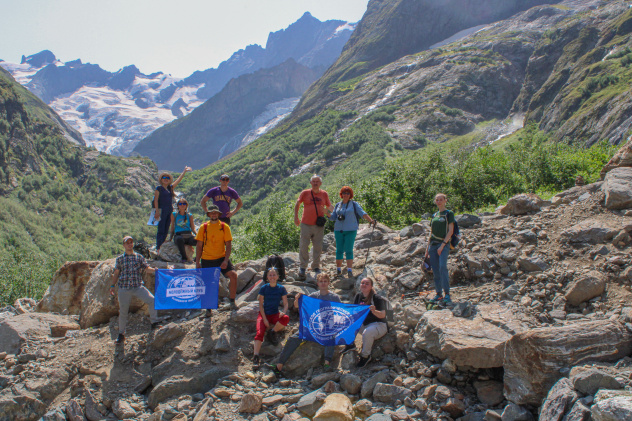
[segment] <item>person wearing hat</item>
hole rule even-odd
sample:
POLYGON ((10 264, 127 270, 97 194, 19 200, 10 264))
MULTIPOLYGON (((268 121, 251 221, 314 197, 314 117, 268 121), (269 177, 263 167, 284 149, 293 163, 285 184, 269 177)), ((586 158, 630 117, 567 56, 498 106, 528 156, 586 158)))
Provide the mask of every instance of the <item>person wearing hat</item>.
POLYGON ((171 215, 173 211, 173 204, 174 190, 183 178, 185 173, 192 170, 191 167, 185 166, 184 170, 176 180, 172 183, 172 176, 167 172, 162 172, 159 177, 159 184, 156 188, 154 194, 153 206, 155 209, 155 219, 159 220, 156 238, 156 248, 158 253, 161 246, 166 240, 168 234, 171 221, 171 215))
POLYGON ((158 323, 157 312, 154 307, 154 297, 150 291, 144 286, 143 279, 143 272, 148 271, 155 274, 155 269, 148 266, 144 257, 134 251, 134 239, 130 236, 125 236, 123 240, 124 249, 124 253, 116 258, 114 271, 112 277, 112 284, 110 288, 110 294, 114 295, 116 285, 118 289, 119 313, 119 332, 116 341, 117 344, 121 344, 124 340, 129 308, 132 297, 136 297, 147 304, 149 309, 150 319, 152 330, 158 323))
POLYGON ((208 200, 212 199, 213 204, 217 206, 221 213, 219 220, 229 225, 230 225, 230 218, 238 212, 243 205, 243 203, 239 195, 235 190, 228 186, 230 178, 227 174, 220 175, 220 186, 209 189, 202 199, 201 204, 202 208, 208 215, 207 204, 208 200), (230 210, 232 199, 236 201, 237 205, 233 211, 230 210))
MULTIPOLYGON (((228 308, 235 311, 237 307, 235 302, 237 286, 237 275, 230 260, 230 256, 232 248, 232 236, 230 226, 219 219, 222 213, 218 206, 212 204, 208 209, 208 213, 210 220, 202 225, 198 231, 196 238, 197 242, 196 251, 196 268, 209 268, 220 267, 222 275, 229 279, 229 293, 230 303, 228 308)), ((210 309, 205 315, 210 316, 210 309)))

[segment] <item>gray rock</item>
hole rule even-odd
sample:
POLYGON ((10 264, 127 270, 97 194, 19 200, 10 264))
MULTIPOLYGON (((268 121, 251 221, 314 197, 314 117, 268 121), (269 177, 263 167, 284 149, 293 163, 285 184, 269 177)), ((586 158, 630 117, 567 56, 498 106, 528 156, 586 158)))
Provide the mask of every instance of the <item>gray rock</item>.
POLYGON ((191 377, 177 376, 169 377, 158 384, 149 394, 147 402, 149 406, 153 409, 162 402, 174 396, 186 394, 204 393, 213 388, 219 379, 231 373, 228 368, 220 367, 214 367, 196 376, 191 377))
POLYGON ((418 236, 423 235, 426 231, 426 227, 428 226, 420 223, 414 223, 412 226, 414 236, 418 236))
POLYGON ((186 333, 186 329, 182 326, 175 323, 170 323, 156 331, 151 344, 154 348, 159 349, 163 348, 168 343, 171 347, 177 345, 177 340, 183 337, 186 333))
POLYGON ((291 376, 303 376, 310 368, 320 366, 324 348, 320 345, 314 342, 306 341, 301 347, 299 352, 294 352, 284 366, 284 371, 291 376))
POLYGON ((504 409, 501 415, 501 421, 533 421, 534 419, 533 415, 525 408, 521 406, 517 405, 513 403, 509 403, 504 409))
POLYGON ((632 391, 623 391, 601 390, 595 395, 593 406, 591 408, 591 414, 594 421, 613 421, 632 420, 632 391))
POLYGON ((409 289, 415 289, 421 282, 423 275, 419 270, 413 269, 412 271, 404 272, 398 276, 395 280, 405 287, 409 289))
POLYGON ((457 420, 459 421, 486 421, 485 414, 485 412, 474 412, 465 415, 462 417, 457 420))
POLYGON ((343 390, 344 390, 350 394, 354 395, 359 393, 361 389, 362 385, 362 379, 358 376, 350 373, 342 376, 340 380, 340 384, 343 390))
POLYGON ((326 397, 326 393, 319 389, 305 395, 298 401, 295 408, 310 418, 314 416, 318 410, 323 404, 326 397))
POLYGON ((255 323, 257 319, 259 312, 259 306, 258 302, 253 302, 241 307, 237 310, 232 318, 234 322, 241 323, 255 323))
POLYGON ((523 230, 517 233, 518 238, 521 242, 526 243, 536 243, 537 241, 537 236, 533 231, 526 229, 528 230, 523 230))
POLYGON ((565 297, 567 301, 570 305, 577 306, 584 302, 600 295, 605 291, 606 281, 605 276, 601 273, 596 271, 592 271, 581 276, 567 287, 565 297))
POLYGON ((576 390, 585 395, 593 395, 600 389, 606 389, 617 390, 623 387, 614 377, 600 370, 590 369, 573 373, 575 367, 571 372, 570 380, 576 390))
POLYGON ((540 419, 544 420, 559 421, 561 420, 566 412, 570 410, 579 397, 577 393, 573 389, 571 381, 566 378, 562 378, 551 389, 541 407, 540 412, 540 419))
MULTIPOLYGON (((403 312, 403 316, 406 326, 411 327, 415 327, 426 310, 426 308, 421 305, 413 303, 404 307, 403 312)), ((632 318, 632 308, 630 313, 632 318)))
POLYGON ((365 419, 367 420, 364 421, 392 421, 392 419, 390 415, 388 415, 381 413, 376 413, 365 419))
POLYGON ((412 396, 412 391, 406 388, 389 384, 377 383, 373 391, 373 398, 378 401, 386 403, 392 403, 398 400, 402 401, 406 398, 412 396))
POLYGON ((316 389, 322 387, 326 383, 330 381, 338 381, 340 378, 340 373, 336 372, 327 372, 313 377, 311 384, 312 388, 316 389))
POLYGON ((508 200, 507 204, 499 209, 499 213, 505 215, 521 215, 539 211, 544 202, 540 197, 532 193, 527 194, 520 194, 513 197, 508 200))
POLYGON ((496 381, 491 380, 487 381, 478 381, 473 384, 477 394, 479 401, 484 404, 490 406, 494 406, 498 405, 503 402, 504 398, 503 391, 503 383, 496 381))
POLYGON ((133 418, 136 416, 136 412, 131 406, 128 402, 122 399, 116 399, 112 406, 112 410, 115 415, 121 420, 126 419, 133 418))
POLYGON ((619 228, 610 226, 614 224, 604 222, 596 219, 587 219, 561 232, 560 236, 562 240, 571 243, 583 243, 598 244, 610 241, 619 232, 619 228))
POLYGON ((220 334, 216 341, 214 345, 214 350, 221 352, 229 352, 232 348, 232 337, 228 330, 223 330, 220 334))
POLYGON ((40 337, 50 336, 51 332, 51 325, 54 325, 71 321, 70 317, 43 313, 26 313, 6 318, 0 322, 0 352, 4 352, 16 355, 20 353, 20 349, 25 342, 40 337))
POLYGON ((389 377, 389 370, 385 369, 375 374, 367 380, 363 382, 361 390, 361 398, 371 398, 373 395, 374 389, 377 383, 384 383, 388 381, 389 377))
POLYGON ((561 421, 591 421, 591 413, 590 409, 579 400, 578 400, 564 417, 561 421))
POLYGON ((621 167, 613 169, 606 174, 604 182, 602 186, 602 190, 605 194, 605 206, 609 209, 625 209, 632 208, 632 168, 628 167, 621 167))
POLYGON ((412 226, 407 226, 400 230, 399 235, 402 238, 409 238, 413 236, 413 230, 412 226))
POLYGON ((462 215, 457 215, 456 214, 455 219, 458 224, 460 228, 469 228, 473 226, 477 225, 481 223, 481 218, 476 215, 466 214, 460 214, 462 215))
POLYGON ((459 301, 451 310, 454 316, 457 317, 469 318, 472 315, 474 307, 470 301, 459 301))
POLYGON ((57 407, 50 410, 45 414, 41 417, 40 421, 65 421, 68 419, 67 418, 64 412, 61 408, 57 407))
MULTIPOLYGON (((77 400, 72 399, 67 402, 66 409, 66 415, 69 421, 85 421, 85 415, 81 406, 77 400)), ((119 418, 122 419, 124 418, 119 418)))
POLYGON ((262 396, 257 393, 248 393, 242 397, 239 408, 239 413, 249 413, 254 414, 258 413, 261 409, 262 403, 262 396))
POLYGON ((98 403, 96 399, 90 389, 86 389, 85 409, 85 413, 86 417, 89 421, 99 421, 105 418, 98 410, 98 403))
POLYGON ((538 257, 525 257, 519 259, 518 262, 520 268, 528 272, 545 271, 548 269, 549 265, 542 258, 538 257))

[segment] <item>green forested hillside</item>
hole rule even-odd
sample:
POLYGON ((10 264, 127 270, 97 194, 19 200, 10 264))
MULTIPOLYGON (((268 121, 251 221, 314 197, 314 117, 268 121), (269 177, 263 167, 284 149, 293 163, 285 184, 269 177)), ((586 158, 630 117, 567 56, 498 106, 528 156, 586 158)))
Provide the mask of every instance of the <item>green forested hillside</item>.
POLYGON ((154 164, 146 159, 123 159, 106 155, 69 142, 63 127, 59 125, 55 113, 16 82, 5 72, 1 70, 0 75, 0 247, 0 303, 11 302, 21 296, 39 297, 47 286, 52 274, 64 261, 108 258, 121 251, 121 239, 124 234, 129 233, 139 238, 149 238, 154 230, 145 227, 148 200, 153 189, 156 169, 154 164))

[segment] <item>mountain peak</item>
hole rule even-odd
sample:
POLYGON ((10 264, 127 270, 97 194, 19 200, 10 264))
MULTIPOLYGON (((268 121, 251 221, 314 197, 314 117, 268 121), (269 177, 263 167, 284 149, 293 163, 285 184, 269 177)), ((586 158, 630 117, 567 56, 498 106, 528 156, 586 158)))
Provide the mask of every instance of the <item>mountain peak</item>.
POLYGON ((31 66, 39 68, 44 66, 44 65, 52 63, 56 61, 56 57, 50 50, 44 50, 40 52, 29 56, 22 55, 21 64, 30 64, 31 66))

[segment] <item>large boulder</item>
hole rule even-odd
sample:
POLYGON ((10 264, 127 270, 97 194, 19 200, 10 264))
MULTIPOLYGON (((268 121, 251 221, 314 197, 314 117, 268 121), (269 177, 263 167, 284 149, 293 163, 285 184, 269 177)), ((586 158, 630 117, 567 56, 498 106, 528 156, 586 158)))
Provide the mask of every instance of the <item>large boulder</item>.
POLYGON ((0 323, 0 352, 5 352, 8 354, 19 354, 21 346, 29 340, 41 337, 51 336, 51 326, 63 324, 69 324, 73 322, 71 317, 45 313, 27 313, 3 319, 0 323))
POLYGON ((558 206, 564 204, 568 204, 577 199, 581 196, 586 193, 592 194, 600 189, 603 183, 602 181, 598 181, 584 186, 576 186, 555 195, 551 200, 553 206, 558 206))
MULTIPOLYGON (((110 259, 100 263, 92 272, 90 279, 85 286, 85 290, 81 305, 81 311, 80 324, 83 329, 108 322, 110 318, 118 315, 119 309, 118 301, 115 297, 110 295, 110 287, 112 284, 112 276, 114 269, 115 259, 110 259)), ((155 278, 153 273, 145 272, 143 279, 146 286, 153 294, 155 278)), ((130 305, 130 312, 134 312, 147 307, 143 302, 134 297, 130 305)))
POLYGON ((546 203, 537 195, 533 193, 528 194, 520 194, 510 198, 505 206, 499 208, 498 213, 505 215, 522 215, 535 212, 539 212, 541 207, 546 203))
POLYGON ((322 405, 313 418, 314 421, 352 421, 354 418, 353 406, 350 400, 346 395, 339 393, 333 393, 327 397, 322 405))
POLYGON ((559 327, 536 328, 513 336, 506 344, 504 351, 504 372, 505 398, 520 405, 527 404, 538 406, 551 388, 561 376, 560 370, 590 361, 599 362, 615 361, 629 354, 632 350, 632 335, 624 325, 616 321, 605 320, 577 323, 559 327))
POLYGON ((584 302, 600 295, 604 292, 606 284, 605 276, 601 273, 596 271, 591 271, 581 276, 576 280, 574 281, 567 287, 565 296, 566 300, 570 305, 577 306, 584 302))
POLYGON ((620 168, 615 168, 608 172, 603 183, 602 190, 605 194, 605 206, 609 209, 625 209, 632 208, 632 168, 628 167, 618 167, 620 168))
POLYGON ((284 372, 290 376, 303 376, 310 368, 320 366, 324 348, 320 345, 310 341, 307 341, 301 345, 300 349, 293 353, 284 366, 284 372))
POLYGON ((568 412, 579 398, 578 394, 574 391, 573 386, 570 380, 566 378, 562 378, 552 387, 547 396, 540 409, 539 419, 549 421, 561 421, 567 411, 568 412))
MULTIPOLYGON (((161 246, 158 256, 161 260, 176 263, 181 263, 182 257, 176 244, 172 241, 165 241, 161 246)), ((195 257, 195 249, 191 246, 185 245, 185 251, 187 255, 187 260, 193 261, 195 257)))
POLYGON ((482 305, 477 308, 477 314, 470 319, 455 317, 450 310, 428 311, 423 314, 414 337, 416 347, 442 359, 449 358, 458 366, 468 366, 478 368, 502 367, 503 363, 505 343, 510 339, 514 331, 520 332, 527 329, 520 321, 515 318, 516 314, 508 307, 497 305, 482 305))
POLYGON ((483 221, 481 219, 479 216, 470 214, 462 214, 454 216, 457 223, 460 228, 469 228, 479 224, 483 221))
POLYGON ((187 394, 192 395, 198 393, 205 393, 214 387, 218 380, 230 373, 229 369, 224 367, 214 367, 196 376, 191 377, 179 376, 169 377, 158 384, 150 393, 148 397, 147 404, 153 409, 162 402, 172 397, 187 394))
POLYGON ((592 418, 595 421, 613 421, 632 420, 632 391, 599 390, 594 398, 594 403, 591 408, 592 418))
POLYGON ((599 389, 606 389, 617 390, 623 387, 615 377, 603 371, 593 368, 575 367, 571 370, 570 379, 575 389, 584 395, 594 395, 599 389))
POLYGON ((79 315, 81 311, 81 305, 83 298, 85 286, 90 279, 93 269, 101 262, 95 261, 80 261, 76 262, 67 262, 60 268, 55 273, 48 288, 43 297, 38 304, 36 310, 40 312, 53 312, 79 315))
POLYGON ((611 240, 620 232, 621 228, 612 226, 613 225, 596 219, 587 219, 561 232, 561 240, 571 243, 586 243, 597 244, 607 242, 611 240))

